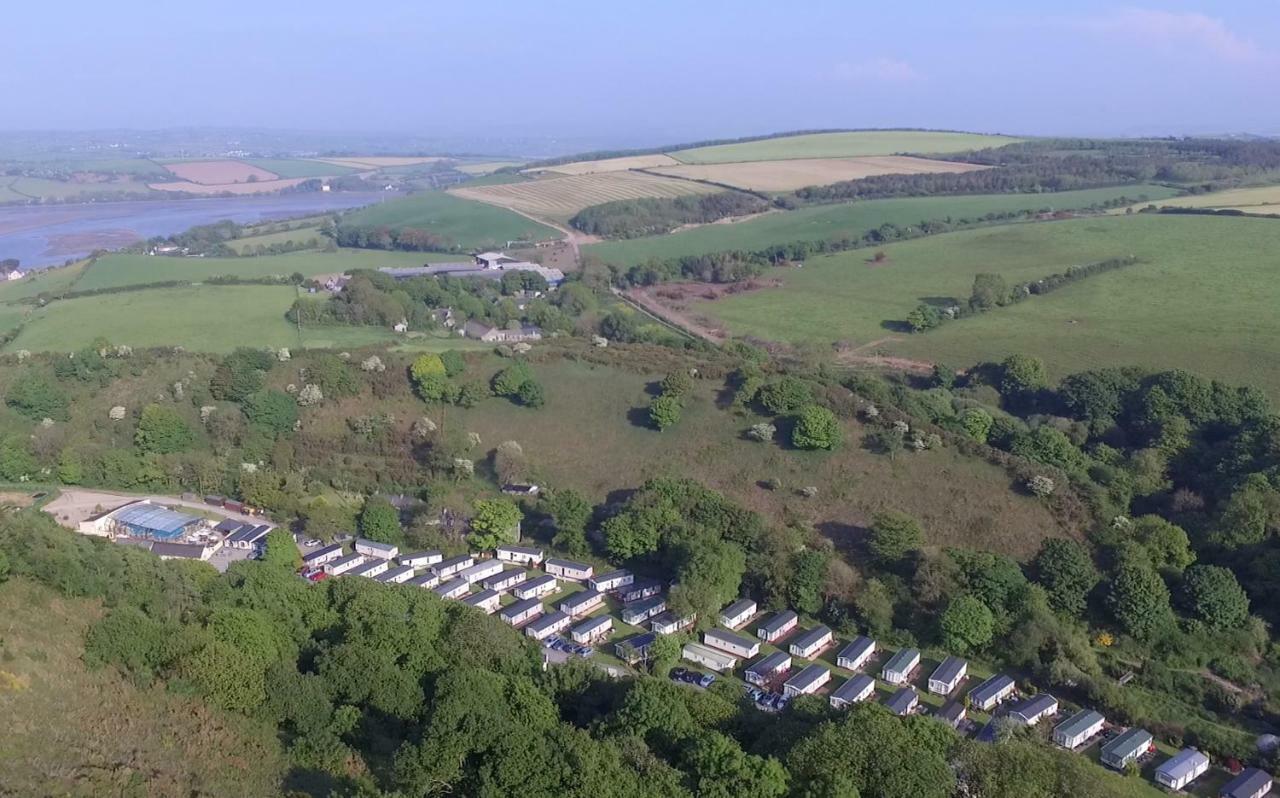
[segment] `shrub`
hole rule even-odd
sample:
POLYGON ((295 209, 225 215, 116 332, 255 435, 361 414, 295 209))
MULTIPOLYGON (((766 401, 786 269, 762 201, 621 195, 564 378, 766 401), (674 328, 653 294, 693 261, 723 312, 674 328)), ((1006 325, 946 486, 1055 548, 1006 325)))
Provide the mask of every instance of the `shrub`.
POLYGON ((809 405, 802 409, 796 419, 792 435, 792 444, 798 448, 832 450, 838 446, 842 437, 839 424, 833 413, 827 408, 817 405, 809 405))

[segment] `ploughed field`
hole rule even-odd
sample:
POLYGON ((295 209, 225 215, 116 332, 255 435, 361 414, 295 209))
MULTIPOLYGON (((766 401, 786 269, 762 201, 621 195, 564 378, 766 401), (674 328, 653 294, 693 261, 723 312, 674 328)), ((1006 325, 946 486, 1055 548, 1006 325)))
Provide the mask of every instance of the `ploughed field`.
POLYGON ((599 173, 558 176, 505 184, 474 187, 466 186, 451 189, 450 193, 456 196, 509 208, 539 217, 565 221, 584 208, 613 201, 655 197, 671 197, 720 191, 724 189, 691 181, 632 171, 613 171, 599 173))

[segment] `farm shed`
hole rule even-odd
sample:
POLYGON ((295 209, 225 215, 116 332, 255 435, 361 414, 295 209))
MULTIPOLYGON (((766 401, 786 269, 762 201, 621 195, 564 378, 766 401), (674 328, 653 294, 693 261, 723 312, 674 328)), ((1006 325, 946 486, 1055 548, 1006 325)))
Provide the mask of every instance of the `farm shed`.
POLYGON ((495 559, 486 560, 463 569, 457 572, 456 577, 467 580, 468 584, 473 584, 483 579, 495 576, 503 571, 503 563, 495 559))
POLYGON ((769 654, 745 670, 745 679, 748 683, 759 686, 766 684, 780 673, 785 672, 791 668, 792 658, 786 653, 779 650, 769 654))
POLYGON ((567 628, 571 624, 571 619, 567 614, 557 611, 553 611, 538 618, 526 626, 524 630, 526 635, 536 640, 540 641, 567 628))
POLYGON ((634 576, 629 570, 621 569, 601 575, 592 577, 587 581, 591 588, 602 593, 606 593, 617 590, 634 582, 634 576))
POLYGON ((343 556, 343 547, 339 544, 330 544, 302 556, 302 562, 305 567, 318 567, 337 559, 343 556))
POLYGON ((1101 731, 1105 723, 1104 716, 1093 710, 1081 710, 1055 727, 1052 738, 1055 743, 1067 749, 1074 749, 1095 736, 1101 731))
POLYGON ((856 670, 866 663, 876 650, 876 642, 870 638, 865 636, 858 636, 840 651, 837 657, 837 666, 850 670, 856 670))
POLYGON ((572 618, 586 614, 606 603, 604 594, 594 590, 589 589, 571 595, 563 599, 559 605, 559 610, 572 618))
POLYGON ((794 629, 798 623, 798 616, 794 611, 786 610, 778 613, 768 620, 757 627, 757 636, 767 642, 773 642, 780 639, 794 629))
POLYGON ((349 575, 371 578, 376 577, 390 569, 390 561, 374 558, 376 559, 368 559, 364 562, 350 571, 349 575))
POLYGON ((1273 783, 1272 777, 1264 771, 1257 768, 1247 768, 1224 785, 1220 793, 1220 798, 1262 798, 1270 793, 1273 783))
POLYGON ((900 688, 885 702, 885 706, 894 714, 900 716, 906 716, 915 710, 919 703, 919 697, 914 688, 908 685, 900 688))
POLYGON ((423 568, 432 566, 443 561, 444 557, 440 551, 431 550, 399 555, 398 560, 401 564, 410 566, 414 568, 423 568))
POLYGON ((463 604, 480 609, 487 614, 492 614, 500 607, 501 599, 501 594, 494 590, 486 589, 463 598, 463 604))
POLYGON ((794 696, 814 693, 830 680, 830 670, 820 664, 814 663, 807 666, 784 683, 784 694, 788 696, 794 696))
POLYGON ((545 561, 544 568, 547 574, 574 581, 583 581, 588 579, 594 574, 594 569, 590 564, 555 558, 550 558, 545 561))
POLYGON ((324 570, 331 576, 337 576, 348 572, 364 563, 366 558, 362 555, 357 553, 353 553, 331 561, 324 566, 324 570))
POLYGON ((470 591, 470 584, 464 579, 456 578, 435 588, 434 592, 442 598, 449 599, 457 599, 467 595, 470 591))
POLYGON ((393 559, 399 552, 398 547, 394 545, 361 538, 356 538, 354 545, 355 551, 368 557, 374 557, 384 559, 393 559))
POLYGON ((919 666, 921 657, 920 652, 913 648, 903 648, 893 655, 885 664, 882 669, 882 677, 885 681, 895 685, 905 684, 909 679, 913 671, 919 666))
POLYGON ((857 674, 847 680, 830 695, 830 706, 834 709, 841 709, 854 703, 865 701, 874 694, 875 686, 875 680, 871 677, 864 674, 857 674))
POLYGON ((660 596, 654 596, 626 605, 621 612, 622 621, 629 625, 638 625, 665 611, 667 607, 666 599, 660 596))
POLYGON ((828 627, 820 625, 799 635, 791 642, 789 649, 793 656, 810 659, 833 641, 833 633, 828 627))
POLYGON ((669 610, 650 618, 650 627, 653 632, 664 635, 674 634, 693 625, 696 619, 694 615, 679 617, 673 612, 669 610))
POLYGON ((1173 790, 1180 790, 1207 771, 1210 764, 1208 757, 1201 752, 1193 748, 1186 748, 1161 764, 1155 771, 1155 781, 1173 790))
POLYGON ((618 658, 629 664, 633 665, 647 659, 650 648, 656 639, 657 635, 651 632, 639 634, 615 644, 615 653, 618 658))
POLYGON ((528 579, 512 588, 512 594, 519 599, 531 599, 541 597, 557 590, 558 582, 552 575, 543 574, 533 579, 528 579))
POLYGON ((1015 693, 1016 686, 1012 678, 1003 674, 997 674, 987 679, 971 691, 968 695, 971 706, 982 711, 988 711, 1015 693))
POLYGON ((967 662, 961 658, 953 656, 947 656, 939 665, 929 677, 928 686, 929 692, 939 695, 949 695, 967 675, 967 662))
POLYGON ((1057 714, 1059 706, 1057 699, 1046 693, 1042 693, 1024 700, 1012 708, 1009 714, 1011 718, 1025 725, 1030 726, 1037 724, 1042 720, 1053 716, 1057 714))
POLYGON ((743 598, 732 603, 723 609, 720 615, 720 624, 730 629, 737 629, 746 623, 757 611, 757 604, 754 600, 743 598))
POLYGON ((530 598, 509 605, 501 609, 499 616, 504 622, 514 626, 541 615, 544 609, 542 603, 536 599, 530 598))
POLYGON ((606 638, 613 632, 613 618, 608 615, 601 615, 586 620, 571 629, 570 636, 574 641, 580 644, 591 644, 606 638))
POLYGON ((736 668, 738 661, 736 657, 697 643, 690 642, 684 645, 682 652, 682 658, 689 661, 703 666, 717 672, 729 671, 736 668))
POLYGON ((499 591, 506 591, 522 583, 527 579, 528 571, 521 569, 509 569, 482 580, 481 583, 484 588, 499 591))
POLYGON ((434 572, 443 579, 449 578, 454 576, 463 570, 472 566, 475 562, 474 558, 469 555, 460 555, 439 561, 431 567, 434 572))
POLYGON ((662 583, 653 579, 638 579, 618 592, 619 596, 624 603, 628 603, 656 596, 662 592, 662 583))
POLYGON ((428 589, 437 587, 441 581, 439 576, 431 572, 426 572, 407 581, 405 584, 428 589))
POLYGON ((703 640, 704 644, 740 657, 754 657, 759 653, 760 645, 756 640, 720 629, 713 628, 704 632, 703 640))
POLYGON ((1137 760, 1153 749, 1153 738, 1151 734, 1143 729, 1135 727, 1127 730, 1103 745, 1100 752, 1100 759, 1101 763, 1116 770, 1123 770, 1128 763, 1137 760))
POLYGON ((495 550, 496 558, 501 561, 517 563, 523 565, 538 565, 544 558, 544 552, 541 548, 513 545, 500 545, 495 550))
POLYGON ((389 570, 385 570, 377 576, 379 582, 390 583, 403 583, 413 578, 414 574, 414 569, 406 565, 401 565, 389 570))

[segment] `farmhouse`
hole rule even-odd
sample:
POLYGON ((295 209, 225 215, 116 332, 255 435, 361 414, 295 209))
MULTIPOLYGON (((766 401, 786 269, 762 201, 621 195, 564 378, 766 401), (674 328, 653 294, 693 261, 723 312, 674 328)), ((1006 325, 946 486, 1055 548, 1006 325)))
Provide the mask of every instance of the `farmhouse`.
POLYGON ((815 692, 830 680, 830 671, 825 667, 816 663, 807 666, 784 683, 784 695, 791 696, 810 694, 815 692))
POLYGON ((691 642, 684 645, 682 652, 682 658, 689 661, 703 666, 717 672, 731 671, 737 666, 738 658, 697 643, 691 642))
POLYGON ((571 629, 570 636, 574 641, 580 644, 592 644, 607 638, 613 631, 613 618, 608 615, 601 615, 596 617, 587 619, 571 629))
POLYGON ((613 591, 634 583, 634 576, 629 570, 621 569, 590 578, 588 582, 592 589, 604 593, 613 591))
POLYGON ((856 670, 866 663, 876 650, 876 642, 870 638, 865 636, 857 636, 847 646, 840 651, 837 657, 837 666, 849 670, 856 670))
POLYGON ((618 592, 619 596, 624 603, 629 603, 656 596, 662 592, 662 585, 659 581, 651 579, 638 579, 618 592))
POLYGON ((757 636, 767 642, 775 642, 786 635, 798 625, 798 616, 794 611, 786 610, 776 614, 766 622, 761 624, 757 628, 757 636))
POLYGON ((470 584, 500 574, 503 570, 503 563, 495 559, 489 559, 465 568, 457 572, 457 578, 465 579, 470 584))
POLYGON ((620 614, 624 623, 634 626, 641 624, 666 610, 667 606, 666 600, 661 596, 655 596, 634 602, 625 606, 620 614))
POLYGON ((444 583, 433 589, 436 594, 445 599, 457 599, 467 595, 470 591, 470 584, 464 579, 456 578, 451 581, 444 583))
POLYGON ((525 634, 534 639, 540 641, 567 628, 571 622, 570 617, 563 612, 553 611, 534 620, 524 628, 525 634))
POLYGON ((1220 798, 1262 798, 1271 792, 1273 782, 1272 777, 1264 771, 1257 768, 1247 768, 1224 785, 1220 793, 1220 798))
POLYGON ((431 567, 432 569, 441 579, 446 579, 454 576, 463 570, 472 566, 475 561, 473 557, 469 555, 461 555, 442 560, 431 567))
POLYGON ((989 678, 968 693, 970 706, 982 711, 989 711, 1014 693, 1016 685, 1011 677, 999 673, 989 678))
POLYGON ((1057 714, 1059 706, 1057 699, 1046 693, 1042 693, 1025 700, 1013 707, 1009 714, 1010 718, 1028 726, 1035 725, 1044 719, 1049 718, 1057 714))
POLYGON ((935 717, 953 728, 958 728, 960 724, 964 721, 967 715, 966 709, 962 703, 955 700, 950 700, 936 711, 935 717))
POLYGON ((793 656, 810 659, 833 641, 833 633, 828 627, 820 625, 800 635, 790 643, 789 649, 793 656))
POLYGON ((723 609, 719 619, 722 626, 731 629, 736 629, 747 623, 757 612, 757 604, 754 600, 743 598, 732 603, 723 609))
POLYGON ((302 560, 304 567, 311 568, 319 567, 324 565, 343 556, 343 548, 341 544, 331 544, 303 555, 302 560))
POLYGON ((704 632, 703 642, 707 645, 740 657, 754 657, 759 653, 760 645, 756 640, 719 629, 710 629, 704 632))
POLYGON ((487 614, 492 614, 500 608, 501 594, 494 590, 486 589, 463 598, 463 604, 480 609, 487 614))
POLYGON ((399 555, 398 560, 402 565, 407 565, 414 568, 422 568, 429 567, 441 562, 444 558, 440 551, 432 550, 399 555))
POLYGON ((1155 780, 1160 784, 1173 790, 1180 790, 1207 771, 1210 763, 1207 756, 1194 748, 1186 748, 1161 764, 1155 771, 1155 780))
POLYGON ((601 606, 605 603, 605 597, 603 593, 591 589, 570 595, 559 603, 559 610, 572 618, 584 615, 601 606))
POLYGON ((384 559, 393 559, 399 552, 398 547, 394 545, 361 538, 356 538, 354 545, 355 551, 368 557, 374 557, 384 559))
POLYGON ((949 656, 943 660, 930 676, 928 683, 929 692, 940 695, 949 695, 967 675, 967 662, 959 657, 949 656))
POLYGON ((428 571, 411 579, 406 582, 407 585, 429 589, 437 587, 441 582, 440 577, 432 572, 428 571))
POLYGON ((512 588, 512 594, 519 599, 529 599, 538 598, 556 591, 558 583, 555 577, 546 574, 527 580, 512 588))
POLYGON ((790 669, 792 664, 792 659, 787 653, 780 651, 774 651, 746 669, 744 676, 748 683, 759 686, 765 685, 779 674, 784 673, 790 669))
POLYGON ((902 648, 882 667, 882 678, 891 684, 898 685, 905 684, 909 679, 912 673, 920 664, 920 652, 912 648, 902 648))
POLYGON ((631 665, 648 659, 650 648, 656 639, 656 634, 650 632, 639 634, 615 644, 615 653, 618 658, 631 665))
POLYGON ((390 583, 403 583, 413 578, 414 574, 414 570, 411 566, 401 565, 391 569, 383 571, 377 578, 379 582, 390 583))
POLYGON ((905 717, 913 712, 919 704, 919 696, 910 685, 902 687, 891 696, 885 703, 886 708, 896 715, 905 717))
POLYGON ((350 575, 371 578, 375 577, 389 570, 390 564, 388 560, 374 559, 366 559, 366 561, 353 569, 349 572, 350 575))
POLYGON ((668 610, 650 618, 650 628, 654 633, 665 635, 677 633, 693 625, 696 619, 693 614, 682 618, 676 616, 674 612, 668 610))
POLYGON ((521 569, 509 569, 481 581, 483 588, 499 591, 506 591, 522 583, 527 579, 528 571, 521 569))
POLYGON ((518 625, 542 614, 544 608, 541 602, 535 599, 526 599, 509 605, 501 609, 499 616, 503 621, 513 626, 518 625))
POLYGON ((547 574, 574 581, 583 581, 593 577, 594 569, 590 564, 554 558, 550 558, 545 561, 544 568, 547 574))
POLYGON ((359 566, 364 563, 365 559, 363 555, 357 553, 353 553, 331 561, 324 566, 325 571, 331 576, 335 576, 343 574, 359 566))
POLYGON ((544 555, 543 550, 538 548, 514 545, 500 545, 495 550, 496 558, 501 561, 515 563, 523 565, 535 566, 542 562, 544 555))
POLYGON ((1150 733, 1140 728, 1135 727, 1127 730, 1103 745, 1100 752, 1100 759, 1101 763, 1116 770, 1123 770, 1128 763, 1139 759, 1153 749, 1153 738, 1150 733))
POLYGON ((852 704, 867 700, 874 694, 875 686, 875 680, 871 677, 864 674, 857 674, 847 680, 830 695, 830 706, 834 709, 842 709, 852 704))
POLYGON ((468 320, 462 329, 466 337, 488 343, 509 343, 537 341, 542 339, 542 330, 535 325, 527 324, 521 324, 514 328, 505 328, 495 327, 476 320, 468 320))
POLYGON ((1102 730, 1105 723, 1104 716, 1093 710, 1081 710, 1054 728, 1052 738, 1054 743, 1068 749, 1074 749, 1092 738, 1102 730))

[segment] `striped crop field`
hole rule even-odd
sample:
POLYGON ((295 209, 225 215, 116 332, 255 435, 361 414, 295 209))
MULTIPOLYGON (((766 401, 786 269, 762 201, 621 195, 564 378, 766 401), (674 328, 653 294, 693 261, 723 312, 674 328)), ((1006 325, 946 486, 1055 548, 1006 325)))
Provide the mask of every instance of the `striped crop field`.
POLYGON ((612 201, 654 197, 670 197, 719 191, 723 189, 687 181, 635 172, 624 171, 548 178, 502 185, 454 188, 449 191, 457 196, 501 206, 532 215, 557 220, 566 220, 584 208, 612 201))

